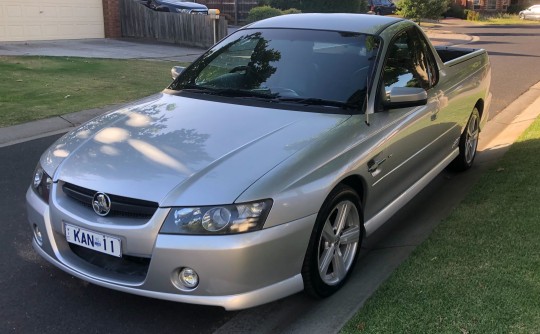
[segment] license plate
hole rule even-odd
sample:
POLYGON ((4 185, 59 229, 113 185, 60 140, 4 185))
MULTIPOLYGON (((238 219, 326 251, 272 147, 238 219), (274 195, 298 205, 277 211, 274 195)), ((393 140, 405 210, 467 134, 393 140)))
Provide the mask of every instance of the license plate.
POLYGON ((87 248, 103 253, 117 257, 121 257, 121 240, 115 237, 74 226, 73 225, 65 224, 66 238, 68 242, 87 248))

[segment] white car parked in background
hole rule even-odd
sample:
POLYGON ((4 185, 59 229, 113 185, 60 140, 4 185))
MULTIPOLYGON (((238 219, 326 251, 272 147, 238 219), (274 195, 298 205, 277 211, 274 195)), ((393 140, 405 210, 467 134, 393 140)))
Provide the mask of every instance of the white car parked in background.
POLYGON ((520 12, 519 13, 519 17, 522 19, 536 20, 540 20, 540 5, 534 5, 520 12))

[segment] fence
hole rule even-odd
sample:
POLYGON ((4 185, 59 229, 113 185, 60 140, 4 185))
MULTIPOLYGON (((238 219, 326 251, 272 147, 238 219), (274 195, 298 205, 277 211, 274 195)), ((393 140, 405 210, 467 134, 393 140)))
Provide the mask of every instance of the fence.
MULTIPOLYGON (((143 5, 139 1, 133 0, 121 0, 120 4, 121 28, 123 37, 149 38, 172 43, 207 48, 214 44, 214 20, 207 15, 189 14, 162 12, 152 10, 143 5)), ((223 17, 216 21, 216 28, 217 40, 219 40, 227 35, 227 20, 223 17)))
POLYGON ((240 22, 245 22, 248 16, 249 10, 258 5, 258 0, 197 0, 196 2, 206 5, 209 8, 215 8, 220 10, 222 14, 226 16, 229 22, 234 22, 236 25, 240 22))

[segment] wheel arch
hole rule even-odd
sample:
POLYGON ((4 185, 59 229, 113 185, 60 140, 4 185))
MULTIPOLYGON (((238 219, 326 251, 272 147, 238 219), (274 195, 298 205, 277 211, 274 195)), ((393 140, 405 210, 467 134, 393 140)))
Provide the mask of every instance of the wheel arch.
MULTIPOLYGON (((311 233, 309 243, 305 254, 301 272, 304 285, 304 291, 309 295, 318 299, 326 297, 331 295, 341 288, 350 277, 355 265, 358 261, 359 254, 365 234, 363 207, 365 192, 365 186, 362 178, 358 175, 349 175, 344 178, 333 186, 326 197, 317 216, 317 220, 311 233), (359 198, 359 219, 360 235, 354 250, 354 254, 350 252, 354 258, 346 260, 347 264, 346 274, 336 282, 330 282, 325 279, 326 275, 326 269, 322 276, 320 270, 319 256, 317 252, 321 244, 323 232, 322 231, 324 225, 330 215, 335 208, 334 206, 338 200, 338 196, 343 196, 343 190, 347 191, 346 196, 351 196, 351 189, 359 198), (323 216, 323 220, 318 220, 323 216)), ((336 242, 340 242, 338 238, 336 242)))
POLYGON ((362 233, 364 236, 366 232, 365 227, 364 207, 365 207, 366 189, 367 189, 365 181, 361 176, 354 174, 356 175, 350 175, 346 177, 337 184, 334 188, 341 184, 341 185, 345 185, 351 187, 357 193, 360 198, 361 217, 362 222, 361 227, 362 225, 362 233))
POLYGON ((487 101, 482 98, 479 98, 476 102, 474 108, 476 108, 478 111, 480 119, 479 128, 480 132, 482 131, 488 120, 489 112, 489 106, 490 102, 489 102, 491 98, 488 95, 488 99, 487 101))
POLYGON ((484 111, 484 104, 485 104, 483 99, 479 99, 476 103, 474 107, 478 110, 481 119, 482 119, 484 111))

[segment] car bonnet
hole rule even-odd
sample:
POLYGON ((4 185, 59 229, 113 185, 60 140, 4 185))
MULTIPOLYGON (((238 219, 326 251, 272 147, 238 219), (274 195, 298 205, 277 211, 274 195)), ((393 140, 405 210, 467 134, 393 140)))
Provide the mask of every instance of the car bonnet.
POLYGON ((87 124, 67 135, 49 149, 42 157, 42 164, 50 168, 58 165, 53 180, 71 183, 89 189, 115 195, 158 202, 162 205, 197 205, 231 203, 248 187, 259 178, 288 157, 317 139, 349 117, 348 115, 325 114, 237 105, 163 94, 155 101, 114 112, 87 124))

